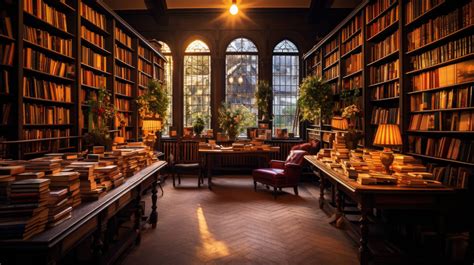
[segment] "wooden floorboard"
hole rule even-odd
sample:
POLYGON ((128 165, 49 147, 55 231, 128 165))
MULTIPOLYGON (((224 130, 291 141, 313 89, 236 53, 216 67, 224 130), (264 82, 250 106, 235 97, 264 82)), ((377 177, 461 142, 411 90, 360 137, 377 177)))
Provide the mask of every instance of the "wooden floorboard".
MULTIPOLYGON (((121 263, 127 265, 142 264, 319 264, 323 265, 342 264, 346 265, 357 264, 357 247, 339 230, 329 224, 327 215, 318 208, 317 197, 319 191, 315 185, 306 182, 300 185, 300 196, 295 196, 292 189, 287 189, 274 200, 271 192, 261 185, 256 193, 253 189, 253 182, 250 176, 222 176, 213 178, 215 185, 211 192, 205 186, 198 190, 196 178, 186 178, 182 180, 182 185, 176 189, 172 187, 172 182, 169 178, 164 185, 164 196, 158 199, 159 220, 156 230, 148 228, 143 233, 141 245, 131 250, 121 263)), ((147 208, 150 204, 150 197, 146 196, 147 208)))

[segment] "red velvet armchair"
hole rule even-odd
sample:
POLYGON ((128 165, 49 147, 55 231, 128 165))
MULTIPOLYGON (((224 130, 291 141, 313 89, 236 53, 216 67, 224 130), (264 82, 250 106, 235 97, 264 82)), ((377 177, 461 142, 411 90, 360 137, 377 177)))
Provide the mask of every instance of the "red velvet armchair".
POLYGON ((304 156, 309 154, 303 150, 292 150, 285 161, 273 160, 270 163, 270 168, 257 169, 253 170, 252 174, 254 181, 254 186, 255 192, 257 189, 257 182, 261 183, 268 186, 272 186, 274 188, 273 193, 275 199, 277 194, 277 189, 281 190, 282 188, 289 187, 293 187, 294 189, 295 195, 298 195, 298 183, 300 178, 302 167, 304 160, 304 156))

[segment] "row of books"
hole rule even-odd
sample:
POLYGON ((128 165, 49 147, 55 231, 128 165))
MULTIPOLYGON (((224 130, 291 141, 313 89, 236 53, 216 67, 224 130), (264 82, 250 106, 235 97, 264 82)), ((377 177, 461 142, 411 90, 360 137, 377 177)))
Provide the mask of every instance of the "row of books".
POLYGON ((331 53, 329 56, 325 57, 324 62, 324 67, 327 67, 332 65, 337 62, 339 58, 339 53, 337 52, 333 52, 335 53, 331 53))
POLYGON ((366 10, 366 23, 368 23, 378 16, 383 12, 384 12, 394 4, 398 0, 377 0, 367 5, 366 10))
POLYGON ((104 36, 100 34, 90 30, 86 27, 82 25, 81 26, 81 38, 82 38, 94 44, 99 47, 104 48, 105 48, 105 38, 104 36))
POLYGON ((58 36, 53 35, 46 31, 36 28, 25 25, 24 28, 24 39, 30 42, 43 47, 47 49, 52 50, 64 55, 68 56, 72 56, 72 39, 65 39, 58 36))
POLYGON ((23 0, 24 11, 35 16, 44 21, 54 26, 67 32, 68 31, 67 20, 67 15, 57 10, 46 3, 42 0, 23 0))
POLYGON ((32 77, 26 77, 26 75, 23 79, 23 96, 27 97, 44 99, 49 100, 63 102, 72 102, 71 93, 71 85, 66 84, 60 84, 53 82, 39 79, 32 77))
POLYGON ((38 51, 34 50, 30 48, 24 48, 23 51, 24 60, 23 64, 25 68, 32 69, 52 75, 62 77, 66 77, 70 76, 74 74, 74 65, 61 61, 53 59, 38 51))
POLYGON ((359 15, 351 19, 349 23, 341 29, 341 41, 344 42, 348 40, 355 32, 361 29, 362 23, 362 17, 359 15))
MULTIPOLYGON (((116 45, 115 46, 115 56, 120 60, 130 65, 134 64, 133 63, 133 54, 129 51, 122 48, 116 45)), ((140 63, 142 60, 140 59, 138 64, 140 68, 140 63)))
POLYGON ((354 73, 358 71, 362 70, 363 66, 363 60, 362 53, 355 53, 357 54, 352 54, 351 56, 344 60, 344 67, 345 73, 346 75, 354 73))
POLYGON ((339 47, 338 46, 337 38, 335 38, 331 40, 331 41, 324 45, 324 54, 326 55, 332 52, 339 47))
POLYGON ((415 136, 409 136, 409 150, 414 153, 429 156, 461 161, 470 163, 474 163, 474 141, 470 140, 465 140, 457 138, 446 137, 436 138, 431 138, 415 136))
POLYGON ((80 15, 89 21, 103 30, 106 31, 106 19, 105 15, 98 12, 94 9, 87 5, 83 2, 81 2, 80 5, 80 15))
POLYGON ((148 85, 151 80, 152 79, 148 76, 142 73, 139 73, 138 78, 138 84, 142 86, 147 87, 148 85))
POLYGON ((468 61, 464 61, 459 63, 441 67, 428 71, 418 74, 412 76, 411 81, 412 91, 420 91, 463 83, 470 82, 474 80, 474 60, 470 60, 468 61))
POLYGON ((440 4, 445 2, 445 0, 431 0, 425 1, 413 0, 409 0, 405 5, 405 13, 406 23, 410 23, 411 22, 420 16, 426 13, 432 9, 432 8, 437 6, 440 4))
POLYGON ((474 52, 474 35, 471 35, 449 42, 446 44, 437 47, 433 49, 414 56, 410 57, 410 69, 417 70, 429 67, 468 55, 473 54, 474 52))
POLYGON ((67 137, 71 136, 71 130, 69 129, 57 129, 47 128, 43 128, 41 129, 27 129, 23 130, 22 135, 22 139, 28 140, 31 139, 43 139, 50 138, 67 137))
POLYGON ((337 64, 325 70, 324 71, 324 77, 327 81, 328 80, 335 78, 339 76, 339 65, 337 64))
POLYGON ((375 84, 383 82, 392 80, 398 78, 400 69, 399 59, 396 60, 382 65, 377 66, 373 66, 369 68, 370 84, 375 84))
POLYGON ((397 22, 399 17, 398 8, 392 8, 392 9, 382 16, 378 18, 372 23, 367 26, 367 38, 370 38, 376 35, 384 30, 388 27, 397 22))
POLYGON ((119 110, 120 111, 130 111, 130 101, 128 100, 117 98, 115 98, 115 104, 114 104, 119 110))
POLYGON ((399 50, 399 29, 392 34, 387 37, 383 40, 379 42, 373 44, 370 48, 370 57, 369 57, 372 62, 387 56, 399 50))
POLYGON ((437 91, 429 93, 429 92, 419 94, 415 94, 411 95, 410 100, 410 110, 413 111, 431 110, 459 108, 463 108, 474 107, 474 86, 470 86, 457 88, 458 89, 453 89, 437 91))
POLYGON ((462 189, 468 189, 470 184, 469 180, 473 175, 472 169, 465 167, 458 167, 450 165, 442 165, 430 163, 427 166, 427 170, 433 174, 433 179, 442 183, 447 186, 462 189))
POLYGON ((15 47, 15 43, 0 43, 0 64, 7 65, 13 65, 14 53, 15 47))
POLYGON ((124 126, 126 127, 131 125, 132 123, 132 115, 128 115, 130 114, 128 113, 119 112, 116 116, 116 120, 115 121, 116 127, 124 126))
POLYGON ((152 75, 153 73, 153 66, 147 62, 140 58, 139 57, 138 64, 138 70, 146 73, 152 75))
POLYGON ((11 108, 11 103, 7 102, 3 102, 5 103, 0 103, 1 109, 0 107, 1 115, 1 119, 0 121, 2 125, 7 125, 9 120, 11 108))
POLYGON ((115 28, 115 39, 126 46, 130 48, 132 47, 132 38, 122 30, 120 28, 116 27, 115 28))
POLYGON ((117 65, 115 67, 115 75, 119 77, 127 80, 131 80, 131 72, 130 68, 124 67, 117 65))
POLYGON ((81 84, 97 88, 106 87, 107 83, 107 80, 105 76, 97 74, 89 70, 83 69, 81 69, 81 84))
POLYGON ((125 83, 118 81, 115 84, 115 92, 126 96, 132 96, 132 89, 133 89, 132 85, 128 83, 125 83))
POLYGON ((6 14, 6 10, 1 12, 0 15, 0 35, 9 36, 7 37, 13 38, 13 33, 12 29, 11 18, 6 14))
POLYGON ((140 45, 138 45, 138 55, 142 57, 151 62, 153 62, 153 54, 151 50, 147 48, 143 47, 140 45))
POLYGON ((449 132, 458 131, 474 131, 474 112, 468 111, 463 111, 459 112, 436 112, 428 114, 416 114, 412 115, 410 121, 409 130, 414 131, 451 131, 449 132))
POLYGON ((362 35, 363 34, 359 33, 354 36, 348 41, 342 44, 341 45, 341 54, 344 55, 349 52, 353 50, 362 45, 362 35))
POLYGON ((398 80, 397 82, 390 83, 386 83, 372 88, 372 94, 371 98, 375 100, 397 97, 400 95, 400 88, 398 80))
POLYGON ((48 106, 36 104, 23 103, 23 123, 27 125, 41 125, 45 124, 50 125, 56 125, 65 124, 67 125, 71 123, 70 114, 70 109, 68 108, 56 106, 48 106))
POLYGON ((400 110, 398 107, 394 108, 374 107, 372 111, 371 120, 371 124, 375 125, 378 124, 400 124, 400 110))
POLYGON ((362 82, 362 75, 354 75, 354 76, 347 78, 343 79, 342 89, 345 90, 359 89, 363 87, 362 82))
MULTIPOLYGON (((25 154, 34 154, 54 151, 61 150, 72 149, 76 149, 75 146, 71 145, 71 140, 69 139, 62 139, 60 140, 42 141, 32 142, 27 145, 23 145, 21 148, 21 152, 25 154)), ((35 140, 39 138, 35 138, 31 140, 35 140)))
POLYGON ((85 102, 90 99, 97 99, 98 94, 97 91, 88 89, 81 89, 80 92, 80 98, 81 102, 85 102))
POLYGON ((82 46, 81 48, 82 54, 81 58, 81 62, 88 65, 92 67, 106 72, 107 70, 107 59, 104 55, 97 53, 88 47, 82 46))
POLYGON ((474 24, 474 1, 470 1, 460 9, 457 9, 445 15, 437 16, 436 18, 430 19, 427 22, 416 28, 407 34, 408 46, 408 51, 416 49, 433 42, 470 25, 474 24))
POLYGON ((1 69, 0 80, 0 94, 9 94, 10 92, 10 82, 9 71, 5 69, 3 69, 2 71, 1 69))

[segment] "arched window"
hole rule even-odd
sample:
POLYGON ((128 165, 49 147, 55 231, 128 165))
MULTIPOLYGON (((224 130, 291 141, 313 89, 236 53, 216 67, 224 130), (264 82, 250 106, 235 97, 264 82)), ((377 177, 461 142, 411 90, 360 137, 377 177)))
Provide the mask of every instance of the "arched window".
POLYGON ((210 123, 211 111, 210 107, 211 103, 211 61, 210 50, 206 44, 200 40, 195 40, 186 47, 184 59, 184 126, 188 127, 192 126, 193 120, 198 116, 202 116, 207 122, 205 128, 210 129, 210 123))
POLYGON ((290 40, 283 40, 274 47, 273 54, 272 65, 273 72, 272 76, 273 98, 273 129, 288 129, 289 132, 295 132, 295 135, 298 135, 298 126, 296 114, 299 82, 299 55, 297 47, 290 40))
POLYGON ((163 130, 163 135, 168 135, 169 133, 169 126, 173 126, 173 101, 172 103, 173 95, 173 59, 170 47, 165 43, 161 41, 159 41, 160 46, 161 44, 161 48, 160 50, 164 57, 166 58, 167 62, 165 65, 164 72, 164 82, 167 88, 169 97, 170 99, 168 109, 167 126, 164 126, 163 130))
POLYGON ((237 38, 229 44, 226 50, 226 102, 232 104, 242 104, 251 110, 251 112, 257 115, 257 109, 255 106, 255 94, 258 77, 258 51, 254 43, 248 39, 244 38, 237 38))

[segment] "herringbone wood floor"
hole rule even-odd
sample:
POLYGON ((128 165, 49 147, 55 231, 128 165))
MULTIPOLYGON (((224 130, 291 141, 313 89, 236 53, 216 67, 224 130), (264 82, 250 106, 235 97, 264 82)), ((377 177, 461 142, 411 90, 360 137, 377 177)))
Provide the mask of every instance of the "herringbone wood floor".
MULTIPOLYGON (((209 191, 207 187, 197 188, 197 180, 189 178, 183 180, 182 185, 174 190, 170 178, 164 186, 164 197, 158 199, 159 222, 156 230, 148 229, 143 232, 141 245, 133 249, 125 258, 122 264, 177 264, 181 265, 188 264, 318 264, 322 265, 341 264, 345 265, 357 264, 356 247, 343 233, 329 224, 329 219, 318 207, 317 198, 319 191, 313 184, 307 183, 300 184, 300 196, 294 196, 293 189, 286 189, 275 201, 270 192, 260 185, 258 192, 254 192, 251 176, 226 176, 213 179, 215 185, 213 191, 209 191)), ((151 203, 147 196, 147 209, 151 203)))

